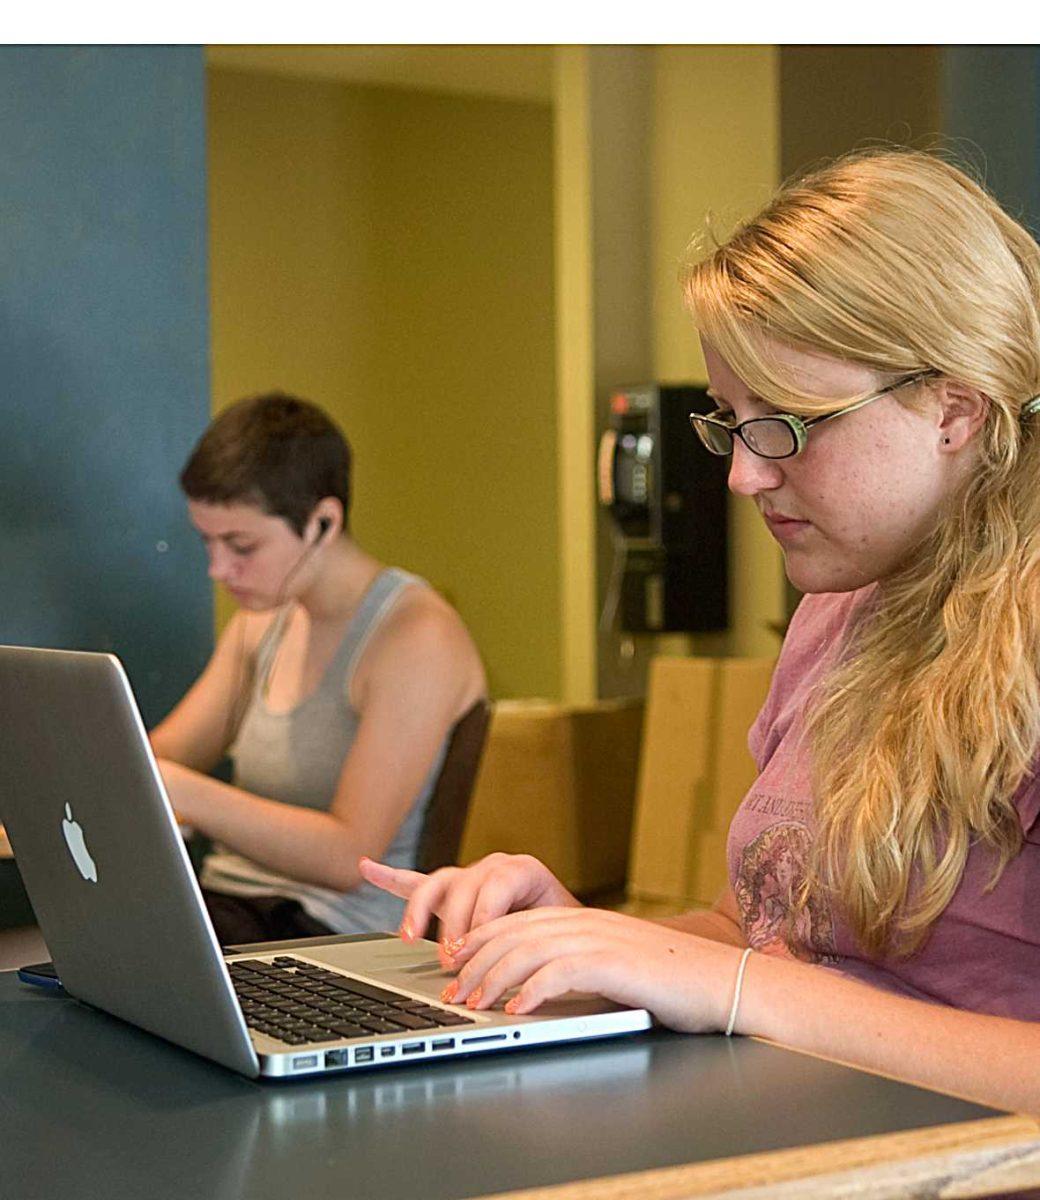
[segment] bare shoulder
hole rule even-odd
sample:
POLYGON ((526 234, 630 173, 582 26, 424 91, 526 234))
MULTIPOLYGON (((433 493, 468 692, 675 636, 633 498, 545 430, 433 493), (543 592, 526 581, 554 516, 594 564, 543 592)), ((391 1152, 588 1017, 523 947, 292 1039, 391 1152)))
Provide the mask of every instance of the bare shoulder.
POLYGON ((398 677, 403 674, 436 680, 452 697, 458 716, 487 693, 487 683, 478 650, 462 619, 450 604, 431 587, 417 583, 405 590, 374 634, 358 665, 356 686, 360 699, 378 679, 398 677))

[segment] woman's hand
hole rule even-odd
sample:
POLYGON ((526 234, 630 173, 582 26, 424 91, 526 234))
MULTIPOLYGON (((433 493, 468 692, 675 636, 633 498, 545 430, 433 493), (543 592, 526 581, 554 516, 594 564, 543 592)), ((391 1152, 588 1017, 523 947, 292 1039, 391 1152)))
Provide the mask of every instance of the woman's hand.
POLYGON ((741 953, 739 949, 614 912, 569 908, 542 908, 508 915, 476 928, 461 939, 451 958, 460 973, 445 989, 442 1000, 482 1010, 493 1006, 509 989, 520 988, 504 1008, 510 1015, 530 1013, 543 1003, 573 991, 594 993, 627 1006, 646 1008, 667 1027, 686 1032, 718 1031, 726 1026, 741 953))
POLYGON ((392 868, 362 857, 359 866, 362 875, 368 882, 408 901, 399 930, 405 942, 422 935, 434 915, 440 919, 442 957, 449 966, 455 948, 462 938, 472 930, 509 913, 546 906, 581 908, 579 903, 544 865, 531 856, 494 853, 465 868, 447 867, 427 875, 415 871, 392 868))

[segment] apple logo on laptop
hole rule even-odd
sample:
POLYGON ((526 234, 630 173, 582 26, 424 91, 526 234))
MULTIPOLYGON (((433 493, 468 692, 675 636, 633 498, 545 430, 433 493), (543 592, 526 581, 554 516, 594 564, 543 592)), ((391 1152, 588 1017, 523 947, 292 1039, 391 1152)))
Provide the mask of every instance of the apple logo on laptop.
POLYGON ((65 808, 65 818, 62 822, 62 829, 65 840, 71 855, 80 873, 84 879, 97 883, 97 870, 96 865, 86 846, 82 827, 73 819, 71 807, 67 802, 65 808))

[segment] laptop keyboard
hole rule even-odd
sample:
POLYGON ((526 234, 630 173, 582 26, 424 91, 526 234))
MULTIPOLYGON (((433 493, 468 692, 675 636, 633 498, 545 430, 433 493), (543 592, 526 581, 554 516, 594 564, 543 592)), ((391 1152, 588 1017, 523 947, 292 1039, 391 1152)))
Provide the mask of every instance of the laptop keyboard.
POLYGON ((291 1045, 331 1041, 377 1034, 401 1033, 477 1023, 471 1018, 288 956, 278 956, 271 962, 256 960, 237 960, 229 964, 231 979, 248 1028, 291 1045))

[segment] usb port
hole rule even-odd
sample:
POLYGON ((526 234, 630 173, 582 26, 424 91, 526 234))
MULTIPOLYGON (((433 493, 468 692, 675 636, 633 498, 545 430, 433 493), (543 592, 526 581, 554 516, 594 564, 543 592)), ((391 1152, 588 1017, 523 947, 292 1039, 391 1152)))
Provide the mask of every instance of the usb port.
POLYGON ((422 1052, 424 1048, 424 1042, 419 1042, 402 1045, 402 1055, 411 1055, 422 1052))
POLYGON ((346 1066, 348 1062, 348 1049, 338 1049, 325 1052, 324 1061, 326 1068, 342 1066, 346 1066))
POLYGON ((374 1048, 370 1046, 358 1048, 354 1052, 354 1063, 365 1063, 373 1061, 374 1055, 374 1048))
POLYGON ((393 1045, 383 1045, 380 1049, 380 1058, 390 1058, 395 1056, 396 1052, 396 1047, 393 1045))
POLYGON ((450 1049, 454 1048, 455 1044, 455 1039, 451 1037, 434 1040, 431 1043, 431 1049, 434 1051, 450 1049))

